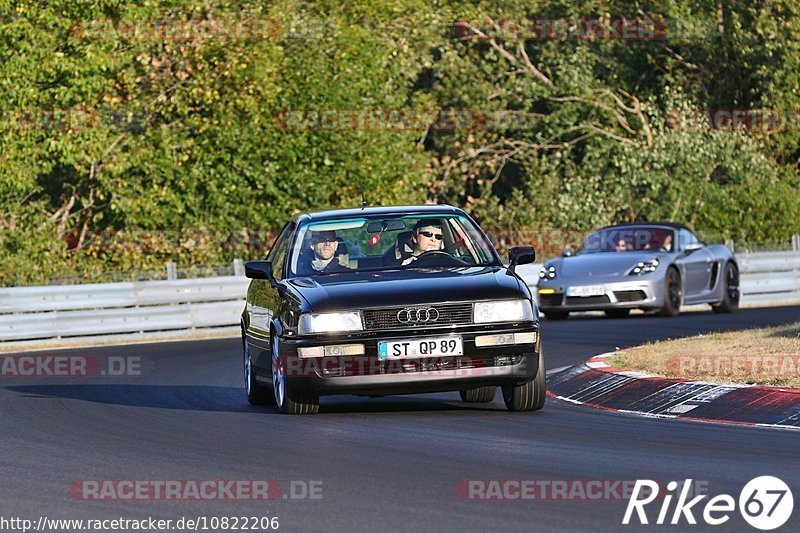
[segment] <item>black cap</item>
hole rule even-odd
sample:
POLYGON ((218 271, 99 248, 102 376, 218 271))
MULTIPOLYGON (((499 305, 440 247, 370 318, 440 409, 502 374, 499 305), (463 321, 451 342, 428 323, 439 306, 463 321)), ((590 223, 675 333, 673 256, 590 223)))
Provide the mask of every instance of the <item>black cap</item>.
POLYGON ((322 241, 338 240, 335 230, 321 230, 315 231, 311 230, 311 240, 322 241))

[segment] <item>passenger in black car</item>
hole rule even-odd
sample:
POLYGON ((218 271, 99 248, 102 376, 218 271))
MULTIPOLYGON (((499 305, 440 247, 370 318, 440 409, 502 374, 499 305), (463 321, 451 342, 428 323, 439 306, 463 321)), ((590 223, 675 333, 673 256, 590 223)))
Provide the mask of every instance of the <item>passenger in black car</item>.
POLYGON ((326 230, 322 231, 312 231, 309 243, 309 247, 312 253, 305 253, 301 255, 298 267, 299 274, 304 275, 312 275, 322 273, 329 273, 350 271, 350 269, 340 263, 337 255, 337 251, 339 247, 339 242, 335 231, 331 230, 326 230))

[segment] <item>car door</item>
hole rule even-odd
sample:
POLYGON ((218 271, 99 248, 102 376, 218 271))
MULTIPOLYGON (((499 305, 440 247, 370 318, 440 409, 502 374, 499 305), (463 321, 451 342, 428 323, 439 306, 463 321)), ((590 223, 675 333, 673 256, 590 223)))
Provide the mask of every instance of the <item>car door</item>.
POLYGON ((699 298, 709 288, 713 259, 711 253, 693 233, 686 229, 680 229, 678 233, 678 250, 679 254, 677 262, 682 268, 684 279, 684 300, 689 304, 693 298, 699 298))
POLYGON ((268 260, 272 262, 272 275, 277 283, 274 287, 270 281, 256 279, 252 280, 248 289, 246 309, 248 317, 247 333, 249 341, 253 349, 254 365, 258 368, 271 368, 269 345, 270 327, 274 314, 280 305, 280 297, 279 288, 285 275, 287 257, 295 227, 294 223, 288 223, 281 232, 267 256, 268 260))

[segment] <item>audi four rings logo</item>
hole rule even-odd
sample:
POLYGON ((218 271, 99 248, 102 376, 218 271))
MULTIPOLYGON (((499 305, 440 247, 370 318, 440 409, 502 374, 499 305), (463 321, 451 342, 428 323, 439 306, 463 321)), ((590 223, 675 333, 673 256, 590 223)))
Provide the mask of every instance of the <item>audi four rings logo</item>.
POLYGON ((407 308, 402 310, 397 313, 397 318, 400 322, 405 324, 416 323, 423 323, 434 322, 438 320, 439 316, 438 310, 432 307, 426 308, 407 308))

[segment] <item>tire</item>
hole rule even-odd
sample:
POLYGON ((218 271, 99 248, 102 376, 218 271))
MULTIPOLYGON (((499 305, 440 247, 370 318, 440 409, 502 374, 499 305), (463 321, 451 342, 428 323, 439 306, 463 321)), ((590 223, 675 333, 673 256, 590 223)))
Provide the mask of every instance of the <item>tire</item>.
POLYGON ((284 414, 300 415, 307 414, 316 414, 319 409, 319 397, 311 394, 300 394, 296 391, 294 391, 287 381, 285 374, 284 361, 280 356, 280 342, 277 336, 273 334, 272 339, 272 375, 274 399, 279 411, 284 414))
POLYGON ((667 270, 664 280, 664 303, 658 312, 658 316, 669 317, 674 317, 679 314, 683 296, 682 282, 679 274, 676 268, 672 266, 667 270))
POLYGON ((459 391, 462 401, 469 403, 487 403, 493 401, 495 396, 497 387, 495 386, 484 386, 462 391, 459 391))
POLYGON ((730 313, 734 312, 738 309, 740 297, 739 278, 739 272, 737 267, 733 262, 728 262, 725 267, 724 278, 723 297, 719 304, 712 306, 712 310, 716 313, 730 313))
POLYGON ((630 313, 631 309, 608 309, 604 311, 605 315, 609 318, 623 318, 627 317, 630 313))
POLYGON ((252 360, 244 331, 242 332, 243 350, 243 359, 244 381, 245 392, 248 402, 252 405, 274 405, 275 401, 273 393, 270 389, 259 384, 255 378, 255 371, 253 367, 252 360))
POLYGON ((519 385, 502 385, 503 398, 506 406, 509 411, 534 411, 542 409, 544 407, 546 396, 546 375, 545 362, 543 350, 540 350, 539 356, 537 373, 534 379, 519 385))
POLYGON ((569 317, 569 311, 548 311, 543 313, 548 320, 563 320, 569 317))

